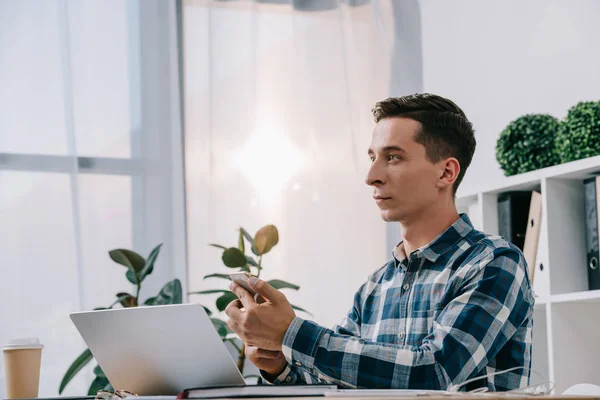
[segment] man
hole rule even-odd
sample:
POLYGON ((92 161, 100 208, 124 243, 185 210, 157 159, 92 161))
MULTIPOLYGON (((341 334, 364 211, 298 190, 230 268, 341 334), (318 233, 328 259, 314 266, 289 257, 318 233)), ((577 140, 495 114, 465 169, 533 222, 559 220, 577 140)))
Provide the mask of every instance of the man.
POLYGON ((404 240, 394 249, 392 260, 372 274, 355 295, 353 308, 339 326, 331 330, 297 317, 284 295, 261 280, 251 279, 250 285, 267 301, 258 305, 247 291, 235 284, 231 287, 239 299, 229 305, 226 312, 229 317, 228 326, 244 340, 248 358, 259 368, 266 379, 274 383, 328 382, 351 388, 410 388, 446 390, 475 377, 482 378, 460 388, 465 391, 482 386, 494 391, 510 390, 528 385, 531 353, 533 298, 524 258, 520 250, 502 238, 476 231, 466 215, 458 215, 455 204, 455 193, 471 161, 476 145, 472 126, 461 109, 450 100, 432 94, 416 94, 378 102, 373 111, 376 124, 368 153, 372 163, 365 182, 373 188, 373 196, 385 221, 398 221, 401 225, 404 240), (491 375, 508 369, 512 371, 491 375))

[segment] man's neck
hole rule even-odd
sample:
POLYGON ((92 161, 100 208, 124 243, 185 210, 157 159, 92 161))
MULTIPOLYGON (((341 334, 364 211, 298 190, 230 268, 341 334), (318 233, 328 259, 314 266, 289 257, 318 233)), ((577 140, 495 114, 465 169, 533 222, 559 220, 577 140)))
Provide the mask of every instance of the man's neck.
POLYGON ((417 216, 410 220, 400 222, 402 230, 404 243, 404 250, 408 256, 416 249, 428 244, 455 223, 459 217, 454 202, 441 206, 433 207, 429 210, 424 211, 422 215, 417 216))

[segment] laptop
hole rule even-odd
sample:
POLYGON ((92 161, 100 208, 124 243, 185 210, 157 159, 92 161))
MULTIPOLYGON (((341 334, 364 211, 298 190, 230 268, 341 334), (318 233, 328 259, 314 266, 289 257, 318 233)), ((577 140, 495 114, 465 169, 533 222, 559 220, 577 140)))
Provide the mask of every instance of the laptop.
POLYGON ((70 317, 108 379, 115 389, 125 390, 141 395, 175 395, 188 388, 211 386, 239 386, 246 384, 228 350, 213 325, 202 304, 182 304, 178 305, 152 306, 70 313, 70 317))

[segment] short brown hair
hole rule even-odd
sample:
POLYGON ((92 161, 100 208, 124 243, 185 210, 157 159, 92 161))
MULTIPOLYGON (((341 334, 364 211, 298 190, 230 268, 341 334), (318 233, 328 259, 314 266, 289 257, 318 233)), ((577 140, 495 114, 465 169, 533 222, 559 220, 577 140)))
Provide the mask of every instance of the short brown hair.
POLYGON ((476 145, 473 126, 464 113, 454 102, 443 97, 427 93, 421 93, 400 97, 392 97, 377 103, 372 111, 376 123, 387 118, 408 118, 421 123, 421 130, 416 134, 415 141, 425 146, 427 158, 434 163, 449 157, 453 157, 457 159, 460 165, 460 171, 453 188, 455 194, 472 160, 476 145))

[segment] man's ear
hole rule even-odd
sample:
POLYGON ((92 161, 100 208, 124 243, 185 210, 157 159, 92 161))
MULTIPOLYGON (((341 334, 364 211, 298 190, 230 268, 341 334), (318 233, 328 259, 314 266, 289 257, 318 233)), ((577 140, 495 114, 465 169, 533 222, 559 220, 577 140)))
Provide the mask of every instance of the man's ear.
POLYGON ((459 161, 455 157, 451 157, 440 162, 441 170, 437 185, 441 189, 448 186, 452 187, 457 179, 460 173, 460 165, 459 161))

